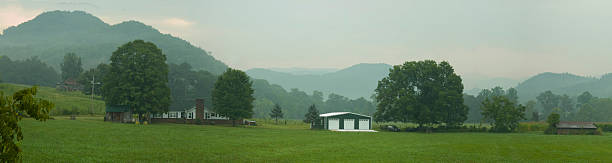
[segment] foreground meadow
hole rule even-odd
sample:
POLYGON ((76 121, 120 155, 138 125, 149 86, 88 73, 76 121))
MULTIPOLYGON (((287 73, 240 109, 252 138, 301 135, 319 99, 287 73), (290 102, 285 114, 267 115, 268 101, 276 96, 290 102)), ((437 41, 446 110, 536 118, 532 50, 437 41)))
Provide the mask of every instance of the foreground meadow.
POLYGON ((419 161, 513 161, 612 161, 612 137, 609 133, 604 136, 594 136, 590 135, 578 136, 543 135, 539 133, 521 133, 505 134, 483 133, 436 133, 430 134, 401 132, 355 133, 307 130, 302 127, 281 127, 275 125, 265 124, 255 127, 200 126, 196 125, 170 124, 136 125, 104 122, 99 117, 74 120, 59 118, 42 123, 31 119, 26 119, 21 123, 25 138, 21 145, 25 162, 74 162, 123 162, 128 161, 155 162, 194 162, 217 161, 271 161, 275 162, 296 161, 318 162, 323 161, 419 161))

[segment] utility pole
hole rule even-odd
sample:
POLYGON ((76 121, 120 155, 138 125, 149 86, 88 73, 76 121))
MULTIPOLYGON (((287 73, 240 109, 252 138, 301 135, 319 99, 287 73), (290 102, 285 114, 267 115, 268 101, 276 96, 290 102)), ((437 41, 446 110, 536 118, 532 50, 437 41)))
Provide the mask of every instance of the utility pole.
POLYGON ((91 86, 92 84, 91 93, 91 104, 90 113, 93 117, 94 113, 94 92, 95 88, 94 90, 96 84, 100 84, 99 82, 95 82, 95 67, 92 72, 94 73, 92 73, 92 77, 91 86))

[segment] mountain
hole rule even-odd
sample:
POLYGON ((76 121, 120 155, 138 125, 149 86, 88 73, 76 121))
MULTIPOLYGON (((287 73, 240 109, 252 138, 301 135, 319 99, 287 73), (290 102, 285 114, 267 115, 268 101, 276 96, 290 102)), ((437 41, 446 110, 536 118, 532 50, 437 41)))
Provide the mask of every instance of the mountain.
POLYGON ((17 26, 7 28, 0 37, 0 56, 5 55, 15 60, 25 59, 34 56, 38 56, 42 61, 47 63, 59 70, 59 65, 62 61, 63 57, 66 53, 73 52, 81 57, 85 68, 90 68, 95 66, 100 63, 108 63, 111 55, 119 46, 133 40, 140 39, 152 42, 160 48, 167 57, 167 62, 180 64, 186 62, 192 65, 194 69, 201 70, 205 70, 216 74, 220 74, 226 70, 228 66, 217 60, 202 49, 193 45, 186 41, 168 34, 162 34, 157 29, 136 21, 128 21, 113 25, 109 25, 98 18, 88 13, 81 11, 52 11, 43 13, 31 20, 23 23, 17 26))
POLYGON ((508 88, 515 87, 520 83, 520 80, 510 78, 498 77, 492 77, 484 75, 464 74, 466 75, 461 75, 463 81, 464 87, 464 93, 477 96, 483 89, 488 89, 493 88, 499 86, 504 88, 508 88))
POLYGON ((354 99, 361 97, 368 99, 373 94, 379 80, 388 75, 389 69, 393 66, 386 64, 370 64, 362 63, 343 69, 334 72, 326 73, 319 75, 298 75, 290 73, 273 71, 268 69, 258 68, 247 70, 246 73, 250 76, 257 79, 263 79, 288 89, 295 88, 307 92, 312 92, 316 90, 320 91, 326 94, 335 93, 354 99))
POLYGON ((338 69, 332 68, 268 68, 269 70, 278 72, 282 72, 291 74, 296 75, 321 75, 338 71, 338 69))
POLYGON ((585 91, 589 91, 592 95, 600 97, 612 97, 612 73, 604 75, 599 78, 579 76, 577 75, 566 73, 552 73, 548 72, 546 73, 542 73, 532 77, 519 84, 516 88, 521 102, 525 102, 530 100, 534 100, 541 93, 549 90, 556 94, 566 94, 572 97, 577 96, 585 91))

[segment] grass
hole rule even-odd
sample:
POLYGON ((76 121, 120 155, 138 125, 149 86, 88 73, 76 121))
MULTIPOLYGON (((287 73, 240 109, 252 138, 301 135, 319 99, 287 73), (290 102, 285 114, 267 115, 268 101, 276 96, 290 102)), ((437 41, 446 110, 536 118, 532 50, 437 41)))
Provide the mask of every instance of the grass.
POLYGON ((346 162, 350 161, 365 162, 481 162, 497 162, 502 161, 517 162, 530 161, 534 162, 547 161, 559 162, 566 161, 597 161, 608 162, 612 161, 612 137, 609 133, 603 136, 581 135, 544 135, 539 132, 504 134, 484 133, 436 133, 430 134, 401 132, 397 133, 391 132, 366 133, 336 132, 305 129, 307 124, 275 124, 271 121, 259 120, 259 126, 235 127, 200 125, 166 124, 140 125, 103 122, 100 117, 80 117, 76 120, 68 120, 62 116, 43 123, 28 118, 21 122, 25 138, 21 145, 25 162, 200 162, 346 162))
MULTIPOLYGON (((55 108, 51 111, 51 115, 60 115, 68 113, 71 113, 73 108, 77 109, 78 112, 83 115, 85 114, 89 114, 92 103, 91 96, 85 95, 78 91, 72 92, 68 92, 58 91, 54 88, 48 87, 43 87, 39 86, 38 88, 37 97, 48 100, 55 103, 55 108)), ((32 86, 16 84, 0 83, 0 91, 7 95, 11 95, 15 92, 22 89, 26 88, 30 88, 32 86)), ((98 115, 103 115, 105 111, 105 103, 101 100, 96 100, 100 97, 96 97, 93 102, 94 106, 94 113, 98 115)))

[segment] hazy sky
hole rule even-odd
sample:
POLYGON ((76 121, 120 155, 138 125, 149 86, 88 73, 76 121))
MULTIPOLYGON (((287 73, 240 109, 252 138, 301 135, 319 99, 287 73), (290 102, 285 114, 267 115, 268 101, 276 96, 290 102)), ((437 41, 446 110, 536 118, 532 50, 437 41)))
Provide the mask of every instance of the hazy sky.
POLYGON ((584 75, 598 76, 612 71, 612 1, 606 0, 579 1, 575 0, 526 1, 514 0, 501 1, 489 0, 468 1, 450 0, 439 1, 431 0, 414 1, 406 0, 391 1, 377 0, 368 1, 348 0, 304 0, 300 1, 280 0, 221 0, 217 1, 195 0, 160 1, 146 0, 58 0, 0 0, 0 28, 4 29, 28 20, 44 11, 55 10, 83 10, 99 17, 111 25, 127 20, 137 20, 153 26, 162 32, 178 36, 208 51, 213 51, 212 55, 232 67, 243 69, 263 67, 343 68, 358 63, 378 63, 399 64, 406 61, 427 59, 448 60, 460 74, 493 76, 498 77, 523 78, 542 72, 567 72, 584 75))

